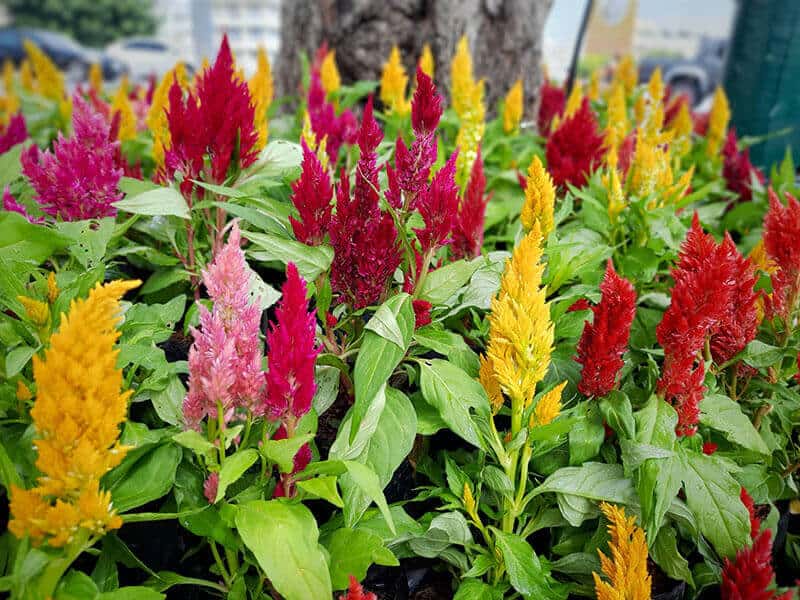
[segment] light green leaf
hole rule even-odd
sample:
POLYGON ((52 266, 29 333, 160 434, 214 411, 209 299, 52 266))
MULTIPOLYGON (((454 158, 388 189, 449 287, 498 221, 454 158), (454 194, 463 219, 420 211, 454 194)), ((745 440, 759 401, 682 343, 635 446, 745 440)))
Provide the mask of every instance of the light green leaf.
POLYGON ((359 581, 363 580, 369 567, 373 564, 388 566, 398 566, 399 562, 392 552, 384 546, 383 540, 377 535, 369 531, 360 529, 340 528, 335 531, 328 541, 326 545, 330 558, 330 572, 333 589, 338 590, 347 588, 349 584, 349 576, 353 576, 359 581))
POLYGON ((487 262, 482 257, 470 261, 458 260, 428 273, 424 281, 419 297, 429 302, 435 306, 443 304, 447 300, 469 281, 476 270, 487 262))
POLYGON ((705 397, 701 402, 700 407, 701 412, 700 419, 701 423, 723 433, 728 440, 745 448, 764 455, 770 454, 769 450, 760 435, 751 422, 743 412, 740 405, 727 396, 716 394, 705 397))
POLYGON ((279 440, 267 440, 264 444, 261 450, 264 456, 269 460, 277 464, 281 473, 291 473, 293 469, 293 459, 302 446, 314 438, 314 434, 305 434, 279 440))
POLYGON ((783 348, 772 346, 758 340, 752 340, 746 347, 742 354, 742 360, 751 366, 757 368, 765 368, 774 365, 780 361, 785 353, 783 348))
POLYGON ((256 260, 262 262, 276 261, 285 264, 291 262, 295 264, 301 276, 308 281, 313 281, 320 274, 329 268, 333 257, 333 249, 329 246, 308 246, 297 241, 270 234, 243 230, 242 235, 262 250, 248 252, 256 260))
POLYGON ((125 198, 112 204, 116 209, 136 214, 156 216, 157 215, 171 215, 186 219, 190 218, 190 212, 187 204, 182 194, 173 187, 159 187, 158 188, 143 192, 134 196, 125 198))
MULTIPOLYGON (((376 504, 386 520, 389 527, 394 533, 395 530, 391 514, 387 503, 377 474, 373 471, 371 467, 361 463, 352 461, 343 461, 349 475, 353 483, 358 487, 376 504)), ((345 504, 345 523, 350 527, 355 525, 361 515, 348 510, 348 504, 345 504)))
POLYGON ((223 498, 228 486, 237 481, 247 470, 251 466, 258 460, 258 451, 250 447, 249 449, 241 450, 226 458, 220 470, 218 487, 215 502, 217 502, 223 498))
POLYGON ((21 371, 34 355, 37 349, 27 346, 18 346, 7 353, 5 361, 6 378, 10 378, 15 376, 21 371))
POLYGON ((512 586, 526 599, 547 600, 564 600, 567 596, 566 587, 559 584, 552 579, 548 570, 544 567, 528 542, 521 537, 492 528, 495 535, 497 547, 502 555, 512 586))
POLYGON ((180 445, 193 451, 196 455, 201 456, 208 457, 212 455, 216 452, 216 447, 205 437, 195 430, 187 430, 171 436, 173 440, 180 445))
POLYGON ((262 152, 255 167, 262 175, 274 177, 281 177, 291 172, 301 166, 302 162, 302 149, 299 144, 283 140, 275 140, 268 143, 262 152))
POLYGON ((296 484, 298 488, 315 497, 326 500, 338 508, 343 508, 344 504, 337 488, 337 478, 334 476, 321 476, 316 478, 299 481, 296 484))
POLYGON ((624 476, 622 465, 588 462, 579 467, 565 467, 558 470, 547 478, 535 491, 534 495, 550 492, 575 495, 597 501, 604 501, 627 505, 635 504, 637 500, 632 481, 624 476))
POLYGON ((236 513, 235 522, 244 544, 250 549, 272 585, 278 593, 287 600, 330 600, 333 593, 327 561, 318 543, 319 532, 313 514, 303 504, 292 504, 283 500, 262 501, 256 500, 242 505, 236 513))

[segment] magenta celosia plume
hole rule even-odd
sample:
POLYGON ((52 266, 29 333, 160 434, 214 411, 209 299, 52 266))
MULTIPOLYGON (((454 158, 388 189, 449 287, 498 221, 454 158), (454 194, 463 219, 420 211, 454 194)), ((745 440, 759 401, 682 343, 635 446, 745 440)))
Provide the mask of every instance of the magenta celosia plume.
POLYGON ((305 281, 301 278, 294 263, 288 263, 286 271, 287 278, 282 288, 282 296, 275 313, 275 319, 267 334, 268 359, 267 386, 263 399, 265 412, 273 418, 294 422, 309 411, 316 388, 314 376, 316 358, 320 351, 315 339, 315 311, 309 308, 305 281))
POLYGON ((206 182, 223 183, 232 168, 241 169, 253 164, 257 157, 257 132, 254 126, 254 111, 247 83, 237 76, 227 36, 223 36, 222 42, 214 64, 199 75, 195 89, 185 94, 176 80, 170 89, 167 117, 170 134, 170 145, 165 154, 165 165, 163 176, 171 180, 177 171, 183 174, 182 191, 188 198, 193 190, 193 184, 187 180, 202 177, 206 182), (209 168, 204 167, 208 158, 209 168))
POLYGON ((545 80, 540 89, 540 103, 537 121, 538 130, 540 135, 547 136, 550 132, 551 125, 554 118, 563 114, 566 102, 566 95, 564 89, 559 86, 555 86, 545 80))
POLYGON ((584 185, 591 171, 601 162, 604 155, 604 140, 599 128, 597 120, 590 106, 588 98, 584 98, 579 110, 559 124, 558 128, 549 135, 546 147, 547 166, 556 186, 561 187, 569 183, 578 187, 584 185))
POLYGON ((738 195, 738 201, 747 202, 752 199, 752 180, 754 176, 763 185, 765 181, 764 174, 750 163, 749 148, 739 151, 735 129, 730 129, 723 150, 723 175, 725 179, 727 188, 738 195))
POLYGON ((387 290, 390 278, 400 263, 402 256, 397 239, 397 232, 391 215, 382 211, 379 206, 379 186, 376 148, 382 139, 383 135, 373 115, 371 96, 365 107, 358 135, 358 142, 361 154, 356 169, 354 190, 351 196, 348 178, 343 171, 336 189, 336 213, 331 221, 330 236, 334 251, 334 257, 331 268, 331 284, 334 292, 356 309, 380 302, 387 290))
POLYGON ((622 357, 627 349, 630 332, 636 309, 636 293, 631 283, 617 274, 610 259, 604 277, 600 285, 601 300, 598 305, 591 307, 593 314, 593 322, 586 321, 582 335, 577 347, 576 361, 583 366, 578 390, 584 395, 600 397, 605 396, 617 386, 617 376, 624 364, 622 357))
POLYGON ((331 163, 335 165, 340 148, 344 143, 353 144, 358 130, 358 124, 356 118, 349 109, 345 109, 341 114, 337 116, 335 106, 327 100, 318 69, 311 69, 310 82, 307 99, 307 108, 312 129, 318 141, 326 138, 326 150, 331 163))
POLYGON ((261 413, 261 401, 264 380, 261 365, 262 352, 259 337, 261 311, 256 298, 252 304, 249 291, 250 272, 240 245, 241 237, 238 224, 234 222, 227 242, 218 252, 213 261, 203 273, 203 280, 213 304, 212 312, 200 305, 200 327, 192 330, 194 341, 189 353, 189 388, 183 407, 184 417, 188 426, 196 428, 205 416, 217 418, 217 403, 223 407, 225 421, 230 420, 238 408, 248 409, 257 414, 261 413))
POLYGON ((780 200, 775 192, 769 189, 769 209, 764 219, 764 247, 769 258, 774 262, 778 269, 771 277, 773 292, 766 300, 767 316, 771 318, 778 316, 787 321, 796 306, 800 292, 800 203, 787 191, 785 206, 780 200))
POLYGON ((6 152, 11 148, 16 145, 23 142, 27 138, 28 134, 26 123, 23 115, 21 112, 11 117, 7 126, 0 128, 0 155, 6 152))
POLYGON ((441 169, 434 176, 430 184, 420 195, 417 202, 417 208, 423 219, 425 227, 414 230, 423 253, 434 251, 439 247, 450 242, 450 235, 456 222, 459 202, 458 187, 455 181, 456 162, 458 150, 456 150, 441 169))
POLYGON ((318 245, 322 243, 329 229, 331 217, 333 191, 329 174, 315 153, 307 145, 305 141, 301 140, 303 154, 302 171, 300 178, 292 184, 292 202, 298 212, 300 218, 289 217, 295 235, 298 240, 309 245, 318 245))
POLYGON ((111 204, 122 199, 122 193, 117 187, 123 172, 115 163, 118 142, 110 140, 110 128, 103 116, 93 111, 90 105, 77 94, 73 97, 72 136, 66 139, 60 134, 51 151, 41 151, 34 145, 21 155, 22 172, 29 180, 36 193, 35 199, 46 214, 67 221, 96 218, 116 215, 116 210, 111 204))
POLYGON ((5 186, 2 197, 3 210, 11 212, 15 212, 20 214, 30 222, 36 224, 40 224, 44 222, 44 218, 40 217, 37 218, 30 215, 24 206, 17 201, 12 195, 8 186, 5 186))
POLYGON ((479 148, 464 195, 459 204, 457 215, 453 229, 452 240, 450 247, 454 258, 475 258, 481 254, 484 236, 484 220, 486 207, 492 194, 485 194, 486 183, 481 152, 479 148))

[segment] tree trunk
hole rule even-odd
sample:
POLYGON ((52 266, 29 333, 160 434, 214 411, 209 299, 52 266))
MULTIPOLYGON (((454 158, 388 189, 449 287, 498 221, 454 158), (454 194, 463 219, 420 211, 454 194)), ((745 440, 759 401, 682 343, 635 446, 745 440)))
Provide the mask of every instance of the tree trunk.
POLYGON ((408 70, 412 74, 423 45, 429 42, 436 61, 435 80, 443 91, 449 90, 450 64, 458 40, 465 33, 468 37, 473 58, 475 77, 486 79, 486 103, 490 113, 518 77, 524 81, 527 115, 534 115, 538 105, 538 91, 542 77, 542 31, 552 0, 281 0, 281 46, 276 63, 276 78, 279 94, 297 94, 301 73, 298 53, 304 50, 310 57, 323 40, 336 50, 336 57, 343 82, 348 83, 361 79, 379 79, 383 65, 393 45, 398 45, 408 70))

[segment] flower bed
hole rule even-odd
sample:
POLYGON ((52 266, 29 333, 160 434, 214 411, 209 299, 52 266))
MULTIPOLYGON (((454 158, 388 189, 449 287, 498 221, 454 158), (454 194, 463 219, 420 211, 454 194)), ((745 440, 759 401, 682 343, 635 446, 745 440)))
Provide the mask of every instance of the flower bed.
POLYGON ((569 93, 545 81, 538 115, 525 115, 522 81, 512 86, 493 119, 487 120, 482 81, 474 79, 467 40, 462 38, 453 61, 449 102, 440 94, 428 48, 411 78, 393 49, 380 82, 341 83, 333 52, 324 47, 311 59, 295 113, 277 114, 266 54, 250 81, 239 72, 225 39, 215 59, 192 80, 181 65, 148 86, 105 90, 99 72, 69 95, 59 72, 34 45, 19 70, 5 66, 0 143, 3 380, 0 385, 0 506, 8 507, 8 530, 0 540, 0 589, 23 599, 271 598, 658 598, 789 599, 800 569, 797 321, 800 302, 800 206, 790 157, 765 179, 728 125, 728 101, 719 89, 709 116, 698 116, 662 85, 659 70, 647 85, 637 88, 634 63, 623 59, 608 83, 595 76, 569 93))

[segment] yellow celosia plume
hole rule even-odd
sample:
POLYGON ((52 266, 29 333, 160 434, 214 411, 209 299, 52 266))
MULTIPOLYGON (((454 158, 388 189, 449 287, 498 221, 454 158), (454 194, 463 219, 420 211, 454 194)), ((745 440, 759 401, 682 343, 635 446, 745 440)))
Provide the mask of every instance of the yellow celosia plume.
POLYGON ((466 34, 459 41, 451 65, 451 103, 456 113, 463 119, 464 115, 473 109, 472 104, 474 100, 476 83, 473 76, 472 61, 466 34))
POLYGON ((518 129, 523 115, 523 84, 521 79, 518 79, 509 90, 505 98, 503 114, 503 128, 506 133, 512 133, 518 129))
POLYGON ((503 392, 511 398, 513 406, 518 407, 529 404, 534 396, 536 386, 544 377, 548 368, 553 347, 554 331, 546 298, 546 291, 541 284, 544 267, 542 263, 542 237, 538 221, 532 229, 520 242, 507 262, 501 281, 500 293, 492 301, 489 319, 490 328, 487 355, 491 361, 495 376, 503 392))
POLYGON ((597 573, 593 573, 597 600, 650 600, 652 581, 647 568, 647 547, 644 531, 635 525, 636 517, 626 517, 625 509, 603 502, 600 507, 609 522, 608 531, 611 538, 609 545, 611 559, 598 549, 602 571, 608 581, 604 581, 597 573))
POLYGON ((409 114, 411 107, 410 103, 406 97, 406 90, 408 82, 408 78, 401 59, 399 48, 396 45, 392 47, 388 60, 384 64, 381 78, 380 89, 380 99, 386 109, 386 113, 397 114, 403 116, 409 114))
POLYGON ((608 203, 607 210, 611 223, 615 223, 619 215, 626 206, 625 197, 622 188, 617 169, 611 167, 608 174, 602 178, 607 194, 608 203))
POLYGON ((461 122, 456 141, 456 146, 459 150, 456 163, 456 181, 463 189, 467 184, 473 164, 477 157, 479 147, 482 140, 485 128, 484 81, 480 80, 472 89, 473 94, 470 108, 461 115, 461 122))
POLYGON ((648 94, 651 102, 658 103, 663 100, 664 88, 662 73, 660 67, 655 68, 648 83, 648 94))
POLYGON ((82 528, 98 536, 121 525, 121 519, 114 513, 110 493, 100 489, 99 483, 102 476, 121 462, 127 449, 119 444, 119 427, 126 417, 129 392, 120 392, 123 383, 122 372, 116 366, 118 351, 113 347, 120 333, 116 328, 119 321, 119 300, 126 291, 138 286, 140 281, 115 281, 93 289, 86 300, 72 301, 68 314, 63 315, 59 331, 53 335, 43 359, 33 356, 33 369, 37 392, 31 414, 36 432, 34 443, 38 453, 36 465, 41 474, 34 489, 25 490, 12 486, 11 493, 9 530, 20 539, 28 534, 37 545, 45 541, 56 547, 67 545, 82 528))
POLYGON ((529 167, 525 190, 525 199, 520 216, 522 224, 526 231, 531 231, 538 222, 542 237, 546 239, 554 227, 554 208, 556 192, 552 178, 546 170, 538 156, 534 157, 529 167))
MULTIPOLYGON (((771 276, 777 272, 779 268, 776 262, 770 258, 766 251, 763 238, 753 247, 748 257, 752 262, 756 270, 771 276)), ((759 294, 756 300, 756 305, 757 319, 760 324, 763 320, 765 315, 765 299, 763 295, 759 294)), ((772 293, 766 294, 767 298, 772 298, 772 293)))
POLYGON ((613 87, 609 96, 607 108, 607 122, 605 136, 605 144, 608 151, 606 159, 607 164, 612 168, 616 168, 619 146, 627 135, 630 125, 627 114, 627 110, 624 85, 618 84, 613 87))
POLYGON ((37 90, 41 95, 52 100, 61 101, 65 96, 65 86, 63 76, 58 68, 44 52, 35 44, 29 40, 25 40, 23 44, 30 62, 35 79, 37 90))
POLYGON ((589 83, 587 91, 587 96, 592 102, 596 101, 600 99, 600 68, 593 70, 591 74, 589 83))
POLYGON ((154 91, 151 105, 145 120, 148 128, 153 133, 153 157, 157 167, 162 167, 164 163, 164 153, 170 146, 170 136, 167 118, 167 110, 169 106, 169 91, 175 81, 184 90, 189 87, 189 81, 184 63, 178 62, 171 70, 166 73, 154 91))
POLYGON ((561 411, 561 399, 563 391, 567 383, 567 380, 556 386, 551 390, 542 395, 538 401, 531 416, 529 426, 532 427, 548 425, 556 419, 561 411))
POLYGON ((19 74, 21 87, 27 91, 33 91, 34 84, 33 73, 30 61, 28 59, 24 59, 21 64, 19 74))
POLYGON ((264 47, 259 47, 257 58, 257 70, 248 83, 252 103, 254 107, 254 122, 258 135, 257 148, 262 149, 268 140, 268 126, 267 113, 274 96, 274 86, 270 63, 264 47))
POLYGON ((691 138, 693 130, 693 123, 687 102, 682 102, 678 113, 673 120, 669 131, 672 138, 671 150, 675 156, 682 157, 686 155, 691 148, 691 138))
POLYGON ((335 50, 329 50, 324 57, 320 67, 320 79, 324 90, 328 96, 333 93, 339 90, 341 86, 341 79, 335 57, 335 50))
POLYGON ((428 76, 433 79, 435 72, 435 64, 433 55, 429 44, 427 42, 423 47, 418 63, 419 68, 428 76))
POLYGON ((119 114, 119 123, 118 140, 123 141, 130 140, 136 138, 136 118, 128 94, 128 82, 127 77, 123 77, 115 94, 111 106, 111 115, 119 114))
POLYGON ((93 63, 90 68, 88 77, 89 81, 90 88, 99 95, 103 93, 103 78, 102 69, 99 63, 93 63))
POLYGON ((480 361, 479 380, 487 394, 490 404, 492 414, 497 414, 502 406, 504 401, 500 385, 496 378, 492 361, 488 356, 481 356, 480 361))
POLYGON ((727 129, 731 114, 727 97, 722 87, 717 87, 713 99, 712 105, 709 116, 706 153, 708 157, 713 158, 719 153, 726 135, 727 129))
POLYGON ((318 144, 316 135, 313 131, 311 124, 310 117, 307 111, 305 111, 303 119, 303 126, 301 132, 301 138, 312 151, 315 151, 323 169, 328 169, 329 159, 326 149, 327 137, 326 135, 318 144))
POLYGON ((631 55, 626 55, 620 60, 614 73, 612 87, 621 84, 624 88, 626 96, 630 95, 635 89, 638 77, 636 65, 631 55))
POLYGON ((584 97, 582 85, 579 81, 575 81, 575 82, 568 98, 567 99, 562 119, 565 120, 574 115, 580 108, 584 97))

